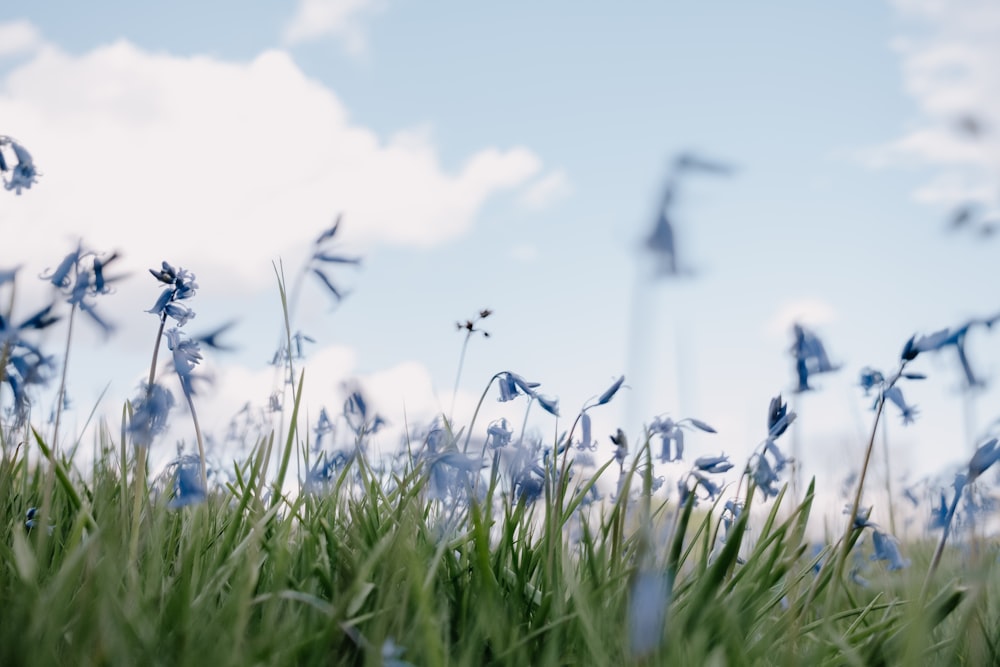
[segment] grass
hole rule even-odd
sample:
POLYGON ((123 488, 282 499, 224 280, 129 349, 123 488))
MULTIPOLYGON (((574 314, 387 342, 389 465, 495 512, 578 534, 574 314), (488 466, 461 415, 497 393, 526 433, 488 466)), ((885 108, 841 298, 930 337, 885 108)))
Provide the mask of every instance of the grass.
POLYGON ((100 445, 105 454, 85 476, 63 460, 56 466, 31 466, 30 447, 47 448, 41 439, 20 445, 0 462, 0 499, 7 522, 0 526, 0 665, 191 664, 244 665, 319 664, 738 664, 991 664, 1000 659, 1000 617, 995 554, 982 553, 970 564, 950 552, 923 601, 919 593, 933 545, 909 545, 913 567, 899 572, 880 571, 867 589, 835 578, 833 568, 818 569, 806 533, 813 488, 801 505, 783 511, 783 495, 757 512, 752 488, 724 543, 718 515, 688 503, 680 509, 652 499, 648 446, 626 476, 639 495, 624 494, 613 504, 580 505, 583 495, 550 467, 544 496, 533 504, 507 496, 495 482, 483 498, 458 508, 428 497, 428 474, 422 462, 396 474, 377 475, 362 454, 353 458, 328 493, 278 498, 265 477, 266 441, 234 473, 235 483, 209 495, 207 502, 172 512, 161 495, 133 507, 130 477, 123 477, 116 444, 106 432, 100 445), (669 583, 663 609, 636 607, 637 588, 661 577, 669 583), (36 506, 54 473, 50 515, 27 531, 23 519, 26 508, 36 506), (648 653, 636 655, 635 627, 647 632, 648 653), (134 555, 129 546, 134 524, 140 530, 134 555), (649 617, 662 620, 658 627, 640 622, 649 617))

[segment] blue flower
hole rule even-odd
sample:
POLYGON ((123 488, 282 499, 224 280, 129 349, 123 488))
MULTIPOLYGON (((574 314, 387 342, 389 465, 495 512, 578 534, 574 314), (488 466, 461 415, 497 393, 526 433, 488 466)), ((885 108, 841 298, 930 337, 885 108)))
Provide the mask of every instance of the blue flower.
POLYGON ((501 373, 498 379, 498 383, 501 395, 499 399, 500 402, 507 402, 522 394, 533 397, 537 396, 535 390, 541 383, 527 381, 519 375, 510 371, 501 373))
POLYGON ((23 146, 9 138, 0 136, 0 148, 8 144, 17 159, 17 164, 11 169, 0 152, 0 169, 4 174, 4 184, 7 191, 14 190, 17 195, 21 194, 22 189, 29 189, 37 180, 38 173, 36 169, 31 155, 23 146), (11 171, 9 179, 5 172, 11 171))
POLYGON ((333 225, 322 233, 314 243, 314 250, 310 260, 306 267, 334 297, 337 302, 343 299, 344 294, 324 271, 316 267, 315 263, 342 265, 360 265, 361 259, 354 257, 348 257, 330 252, 326 248, 336 235, 342 221, 342 215, 338 215, 333 225))
POLYGON ((767 424, 768 428, 768 438, 775 439, 783 434, 796 417, 796 413, 788 411, 787 403, 783 401, 780 394, 771 399, 769 404, 767 424))
POLYGON ((874 552, 871 557, 872 560, 888 561, 887 569, 891 571, 902 569, 910 565, 909 559, 903 559, 899 551, 896 538, 877 529, 872 533, 874 552))
POLYGON ((904 424, 909 424, 913 422, 918 413, 918 409, 914 406, 907 404, 903 396, 901 389, 894 385, 883 390, 883 397, 896 405, 900 410, 902 419, 904 424))
POLYGON ((993 438, 982 445, 978 447, 969 463, 968 476, 968 483, 972 482, 981 475, 989 468, 1000 459, 1000 449, 997 438, 993 438))
POLYGON ((204 502, 207 497, 207 492, 202 483, 201 476, 200 461, 197 457, 188 455, 179 458, 167 466, 174 467, 172 481, 172 496, 167 506, 171 509, 176 509, 204 502))
POLYGON ((758 455, 752 473, 752 477, 757 488, 761 490, 765 497, 777 497, 779 490, 775 485, 779 480, 777 475, 764 455, 758 455))
POLYGON ((194 341, 187 338, 175 327, 165 332, 168 346, 172 353, 174 368, 186 397, 195 394, 193 383, 196 377, 193 369, 203 360, 198 344, 194 341))
POLYGON ((158 315, 163 319, 169 316, 173 318, 178 322, 178 326, 182 326, 190 319, 194 317, 194 313, 188 307, 175 302, 192 298, 195 294, 198 287, 193 273, 182 268, 175 268, 167 262, 163 261, 160 270, 149 269, 150 273, 160 282, 167 285, 151 309, 145 312, 158 315))
POLYGON ((835 371, 839 369, 840 365, 833 365, 828 357, 823 344, 815 334, 796 322, 793 326, 793 333, 795 341, 791 349, 792 354, 796 361, 796 367, 798 382, 795 392, 801 392, 808 391, 812 389, 808 381, 810 375, 835 371))
POLYGON ((716 474, 723 473, 734 467, 730 461, 728 456, 723 455, 717 456, 706 456, 700 457, 694 461, 694 467, 699 470, 711 474, 716 474))
POLYGON ((513 434, 509 427, 508 421, 504 418, 493 422, 488 426, 487 433, 487 441, 491 449, 496 449, 503 448, 509 445, 513 434))
POLYGON ((608 403, 623 385, 624 379, 624 375, 621 375, 597 400, 596 405, 603 405, 608 403))
POLYGON ((129 428, 135 446, 148 447, 156 436, 162 433, 166 428, 168 414, 174 403, 172 394, 159 384, 154 384, 143 387, 140 397, 133 404, 133 413, 129 428))
POLYGON ((534 397, 545 411, 556 417, 559 417, 558 400, 536 393, 534 397))

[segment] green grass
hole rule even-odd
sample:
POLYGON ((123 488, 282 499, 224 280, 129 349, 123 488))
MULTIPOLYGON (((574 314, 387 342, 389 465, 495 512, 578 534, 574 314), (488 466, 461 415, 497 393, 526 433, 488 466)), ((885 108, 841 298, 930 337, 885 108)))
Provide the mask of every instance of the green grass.
MULTIPOLYGON (((723 545, 717 511, 658 504, 649 492, 651 479, 644 464, 625 471, 634 493, 607 505, 582 506, 579 492, 550 471, 544 495, 532 505, 509 500, 494 483, 482 501, 455 508, 429 497, 423 464, 380 480, 362 457, 356 457, 328 494, 282 498, 266 485, 266 441, 235 472, 230 490, 211 494, 208 502, 174 511, 146 494, 135 518, 131 477, 123 478, 120 445, 105 431, 100 449, 106 454, 85 474, 45 461, 47 448, 40 438, 8 450, 0 465, 0 595, 0 665, 104 664, 237 665, 383 664, 382 648, 387 639, 403 649, 397 659, 414 665, 811 664, 996 664, 1000 659, 1000 616, 995 553, 984 548, 970 560, 950 550, 923 599, 920 592, 933 544, 906 544, 911 568, 889 573, 874 562, 866 574, 870 587, 834 580, 834 567, 813 570, 816 559, 806 536, 812 489, 802 505, 792 508, 781 498, 766 504, 753 496, 723 545), (654 649, 646 655, 633 655, 629 628, 655 615, 655 609, 629 609, 640 597, 634 587, 663 577, 673 582, 665 621, 644 630, 654 649), (32 531, 24 527, 25 510, 43 506, 50 488, 49 512, 32 531)), ((648 462, 648 448, 635 459, 648 462)))

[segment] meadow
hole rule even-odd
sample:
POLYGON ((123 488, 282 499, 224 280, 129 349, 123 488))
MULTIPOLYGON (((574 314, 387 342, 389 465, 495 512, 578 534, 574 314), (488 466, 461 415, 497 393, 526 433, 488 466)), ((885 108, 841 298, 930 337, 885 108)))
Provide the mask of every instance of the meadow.
MULTIPOLYGON (((121 422, 100 421, 92 428, 95 457, 81 465, 74 438, 60 422, 75 325, 110 329, 101 306, 113 294, 115 253, 98 253, 81 244, 41 278, 51 283, 52 301, 27 306, 14 300, 20 281, 37 279, 27 267, 0 268, 0 397, 2 412, 0 475, 0 664, 426 665, 801 664, 859 665, 1000 664, 1000 591, 996 574, 998 550, 982 488, 1000 454, 996 438, 981 443, 940 503, 923 508, 931 527, 922 538, 900 543, 891 528, 874 524, 865 501, 879 427, 889 405, 912 417, 902 388, 923 378, 908 367, 919 355, 960 343, 957 329, 901 341, 898 367, 888 374, 865 368, 860 383, 874 401, 870 437, 841 522, 814 539, 815 483, 793 494, 786 433, 797 417, 781 395, 761 407, 761 441, 745 462, 719 456, 684 457, 685 434, 715 432, 698 419, 655 417, 632 443, 621 428, 609 438, 614 454, 601 461, 589 413, 618 399, 626 378, 616 380, 575 414, 562 414, 570 429, 547 440, 502 420, 456 424, 446 415, 412 433, 394 457, 373 456, 369 443, 382 424, 359 389, 348 394, 340 413, 309 422, 301 412, 304 363, 289 312, 297 287, 288 287, 281 264, 274 267, 285 342, 275 354, 283 406, 272 422, 244 430, 246 456, 221 463, 207 449, 197 415, 199 394, 209 389, 198 369, 204 355, 225 346, 223 329, 192 338, 184 332, 199 288, 194 273, 166 262, 150 269, 151 319, 156 329, 147 380, 132 397, 121 397, 121 422), (150 470, 148 455, 171 420, 189 420, 199 453, 180 456, 162 470, 150 470), (653 466, 666 461, 689 468, 675 484, 664 484, 653 466), (64 327, 65 347, 56 353, 42 347, 40 335, 64 327), (55 388, 55 406, 37 405, 37 390, 55 388)), ((560 404, 518 373, 504 369, 485 379, 481 400, 517 401, 559 416, 560 404)), ((339 221, 317 237, 302 277, 318 280, 336 300, 342 297, 333 272, 358 262, 334 250, 339 221)), ((800 390, 808 390, 811 376, 834 370, 814 333, 797 326, 793 348, 800 390)), ((4 136, 0 163, 8 190, 30 190, 36 179, 29 152, 4 136)), ((464 333, 461 356, 490 310, 457 326, 464 333)))

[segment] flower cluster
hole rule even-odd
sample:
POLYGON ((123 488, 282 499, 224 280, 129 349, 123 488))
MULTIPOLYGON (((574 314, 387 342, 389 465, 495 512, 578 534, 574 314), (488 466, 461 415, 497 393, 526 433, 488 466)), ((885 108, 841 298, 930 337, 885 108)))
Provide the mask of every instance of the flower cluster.
POLYGON ((53 305, 49 305, 17 324, 0 314, 0 382, 8 384, 14 402, 8 414, 13 420, 13 427, 21 427, 27 420, 31 402, 28 392, 31 386, 43 386, 51 380, 55 365, 55 358, 45 354, 38 345, 27 339, 27 334, 45 329, 58 321, 58 317, 52 314, 53 305))
POLYGON ((56 268, 50 272, 42 274, 42 278, 51 284, 65 296, 68 303, 86 313, 92 321, 106 333, 110 333, 114 327, 97 313, 94 298, 111 292, 111 283, 118 280, 121 276, 107 276, 104 271, 110 263, 119 257, 117 252, 102 257, 78 244, 75 250, 67 254, 56 268))
POLYGON ((658 434, 661 440, 661 452, 659 458, 661 462, 671 462, 683 460, 685 442, 683 429, 689 429, 694 428, 709 433, 716 433, 715 429, 704 422, 693 418, 688 418, 675 421, 668 417, 657 416, 649 426, 648 431, 649 435, 658 434))
POLYGON ((166 287, 151 309, 145 312, 157 315, 164 321, 168 317, 174 319, 179 327, 184 325, 196 315, 188 306, 180 302, 189 299, 194 296, 198 287, 193 273, 182 268, 175 268, 167 262, 163 261, 160 270, 150 269, 151 274, 166 287))

